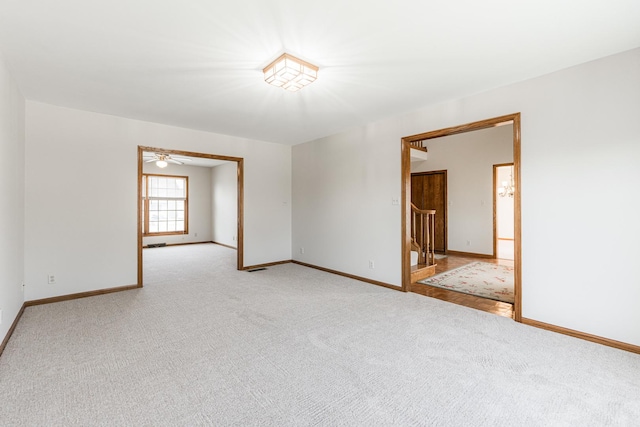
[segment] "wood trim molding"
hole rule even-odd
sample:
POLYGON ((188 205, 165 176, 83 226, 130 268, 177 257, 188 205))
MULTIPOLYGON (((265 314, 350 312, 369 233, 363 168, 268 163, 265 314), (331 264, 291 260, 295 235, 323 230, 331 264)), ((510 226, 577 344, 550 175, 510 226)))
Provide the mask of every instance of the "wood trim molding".
POLYGON ((295 260, 291 260, 292 263, 311 268, 345 277, 356 280, 380 286, 398 291, 404 291, 401 287, 378 281, 346 273, 310 264, 295 260))
POLYGON ((6 335, 4 339, 0 345, 0 356, 1 356, 6 346, 16 327, 23 314, 26 307, 26 303, 23 303, 12 324, 8 330, 6 335))
POLYGON ((272 266, 285 264, 290 263, 293 261, 291 260, 283 260, 281 261, 271 262, 269 263, 259 264, 248 266, 243 267, 242 270, 245 271, 260 268, 264 268, 272 266))
POLYGON ((141 287, 143 284, 143 242, 143 221, 142 217, 143 207, 143 202, 142 198, 143 190, 143 167, 144 163, 143 156, 143 147, 138 146, 138 174, 137 209, 137 282, 141 287))
POLYGON ((411 220, 411 149, 411 142, 402 138, 401 145, 401 208, 402 212, 401 219, 401 244, 402 251, 401 255, 402 275, 401 273, 402 283, 401 290, 405 292, 411 291, 411 232, 410 228, 411 220))
POLYGON ((477 258, 490 259, 495 259, 495 256, 490 254, 483 254, 466 252, 449 250, 445 253, 448 255, 461 256, 465 256, 477 258))
POLYGON ((241 271, 244 267, 244 159, 240 158, 237 162, 237 222, 238 220, 237 229, 237 269, 241 271))
POLYGON ((522 228, 521 221, 521 117, 520 113, 513 114, 513 152, 514 174, 513 179, 515 183, 514 210, 514 307, 514 320, 518 322, 522 322, 522 269, 521 246, 521 232, 522 228))
POLYGON ((513 177, 515 184, 514 211, 514 320, 522 322, 522 315, 521 238, 521 185, 520 181, 521 161, 521 113, 511 114, 419 134, 408 136, 401 138, 401 168, 402 222, 402 290, 406 291, 410 290, 410 237, 406 229, 411 220, 410 216, 411 184, 410 143, 414 141, 425 140, 485 129, 505 124, 511 123, 513 128, 513 160, 514 168, 513 177))
POLYGON ((142 288, 140 285, 126 285, 124 286, 101 289, 92 291, 70 294, 47 298, 27 301, 23 304, 27 307, 60 302, 106 294, 142 288))
POLYGON ((504 124, 515 120, 516 116, 520 117, 520 113, 515 113, 506 115, 456 126, 423 133, 404 137, 402 139, 408 142, 432 139, 440 137, 453 135, 478 130, 489 128, 504 124))
POLYGON ((527 318, 522 318, 521 321, 524 324, 535 327, 558 333, 589 341, 603 345, 634 353, 640 354, 640 346, 630 344, 586 333, 566 328, 561 327, 527 318))

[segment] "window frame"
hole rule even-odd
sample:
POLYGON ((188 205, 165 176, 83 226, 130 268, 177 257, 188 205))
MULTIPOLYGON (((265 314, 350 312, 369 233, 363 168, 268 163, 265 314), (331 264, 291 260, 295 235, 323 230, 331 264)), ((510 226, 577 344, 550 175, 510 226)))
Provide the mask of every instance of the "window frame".
POLYGON ((142 233, 143 237, 163 236, 180 235, 184 235, 188 234, 189 224, 189 202, 189 176, 156 174, 150 173, 142 173, 142 216, 142 233), (154 197, 154 200, 184 200, 184 231, 173 231, 149 232, 149 202, 150 200, 148 196, 149 192, 149 181, 148 177, 173 178, 177 178, 184 179, 185 183, 185 199, 167 198, 165 199, 154 197))

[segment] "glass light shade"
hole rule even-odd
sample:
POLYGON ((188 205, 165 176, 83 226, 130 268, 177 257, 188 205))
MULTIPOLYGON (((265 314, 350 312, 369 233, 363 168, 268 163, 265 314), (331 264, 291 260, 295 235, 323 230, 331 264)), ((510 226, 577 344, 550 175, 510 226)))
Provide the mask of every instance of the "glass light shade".
POLYGON ((159 168, 163 168, 167 167, 168 163, 166 161, 162 160, 158 160, 156 163, 156 164, 159 168))
POLYGON ((318 71, 318 67, 285 53, 263 69, 265 81, 273 86, 280 87, 286 90, 294 92, 311 83, 317 79, 318 71))

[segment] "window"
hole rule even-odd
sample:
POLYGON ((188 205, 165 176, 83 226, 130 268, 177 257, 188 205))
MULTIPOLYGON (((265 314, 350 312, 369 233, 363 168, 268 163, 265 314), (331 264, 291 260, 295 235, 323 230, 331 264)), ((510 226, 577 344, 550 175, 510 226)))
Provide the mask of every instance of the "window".
POLYGON ((188 234, 188 177, 143 174, 142 190, 143 206, 143 235, 157 235, 188 234))

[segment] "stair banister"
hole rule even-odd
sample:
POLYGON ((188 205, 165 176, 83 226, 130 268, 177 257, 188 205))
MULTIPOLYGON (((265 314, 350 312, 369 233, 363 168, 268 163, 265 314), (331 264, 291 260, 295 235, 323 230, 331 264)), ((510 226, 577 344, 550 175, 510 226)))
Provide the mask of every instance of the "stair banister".
POLYGON ((418 264, 428 265, 435 265, 434 239, 435 219, 436 210, 431 210, 419 209, 411 202, 411 209, 412 213, 411 222, 411 244, 413 248, 418 250, 418 264))

